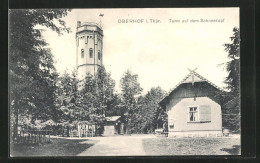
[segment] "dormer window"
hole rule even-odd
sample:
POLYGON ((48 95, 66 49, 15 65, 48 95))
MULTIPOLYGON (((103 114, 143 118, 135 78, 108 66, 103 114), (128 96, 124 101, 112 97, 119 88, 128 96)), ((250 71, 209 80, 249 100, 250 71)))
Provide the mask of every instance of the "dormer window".
POLYGON ((81 49, 81 58, 84 58, 84 49, 81 49))
POLYGON ((89 57, 92 58, 93 58, 93 49, 91 47, 89 50, 89 57))

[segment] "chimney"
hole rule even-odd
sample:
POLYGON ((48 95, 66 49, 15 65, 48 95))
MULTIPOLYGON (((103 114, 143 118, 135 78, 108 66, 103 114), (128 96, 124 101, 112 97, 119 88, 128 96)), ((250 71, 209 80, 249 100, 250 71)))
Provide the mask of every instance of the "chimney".
POLYGON ((81 25, 81 21, 77 21, 77 27, 80 27, 81 25))

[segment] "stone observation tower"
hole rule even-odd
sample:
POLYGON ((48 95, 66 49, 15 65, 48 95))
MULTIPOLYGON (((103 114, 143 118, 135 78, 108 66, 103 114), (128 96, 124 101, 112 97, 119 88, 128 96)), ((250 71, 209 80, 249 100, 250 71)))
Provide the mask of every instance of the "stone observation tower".
POLYGON ((103 47, 103 31, 99 25, 95 23, 85 22, 87 23, 82 23, 79 21, 77 22, 76 39, 76 66, 79 79, 83 79, 88 73, 94 76, 97 72, 98 68, 102 66, 103 64, 103 57, 102 53, 103 47))

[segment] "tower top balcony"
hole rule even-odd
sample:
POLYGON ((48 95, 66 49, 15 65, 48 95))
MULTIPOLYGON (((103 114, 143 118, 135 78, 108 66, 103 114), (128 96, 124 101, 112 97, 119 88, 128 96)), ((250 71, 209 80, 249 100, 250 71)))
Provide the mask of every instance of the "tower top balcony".
POLYGON ((103 36, 103 31, 100 26, 96 23, 92 22, 82 22, 82 24, 79 20, 77 23, 77 32, 76 32, 77 34, 85 31, 92 32, 97 32, 101 35, 103 36))

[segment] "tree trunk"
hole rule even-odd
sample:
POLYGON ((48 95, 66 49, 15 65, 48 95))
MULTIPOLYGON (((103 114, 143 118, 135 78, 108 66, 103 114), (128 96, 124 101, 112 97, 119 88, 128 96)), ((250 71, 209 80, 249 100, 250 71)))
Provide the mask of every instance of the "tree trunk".
POLYGON ((69 126, 67 126, 67 137, 69 137, 69 126))
POLYGON ((19 116, 18 118, 19 115, 18 102, 15 101, 13 106, 14 112, 13 116, 14 114, 13 132, 13 136, 12 134, 13 137, 12 138, 13 142, 17 140, 18 136, 18 120, 19 116))
POLYGON ((128 123, 126 123, 125 126, 125 134, 128 134, 128 123))

